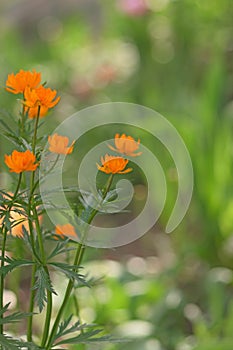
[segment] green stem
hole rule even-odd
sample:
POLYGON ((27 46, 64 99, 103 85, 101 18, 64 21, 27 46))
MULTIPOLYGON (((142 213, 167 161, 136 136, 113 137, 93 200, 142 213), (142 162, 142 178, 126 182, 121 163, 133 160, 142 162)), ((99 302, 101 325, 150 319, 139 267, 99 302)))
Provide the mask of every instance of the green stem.
POLYGON ((35 182, 34 187, 32 191, 33 194, 38 184, 43 182, 44 178, 47 178, 45 177, 49 175, 48 174, 52 172, 52 171, 55 167, 58 161, 60 155, 58 154, 56 157, 56 158, 50 169, 45 173, 45 175, 40 177, 40 179, 39 179, 35 182))
MULTIPOLYGON (((107 194, 111 186, 113 179, 114 174, 111 174, 107 181, 105 188, 103 191, 103 192, 102 203, 106 197, 107 194)), ((99 211, 98 205, 97 208, 94 209, 91 213, 88 219, 87 224, 90 224, 96 215, 99 211)), ((84 241, 86 237, 86 232, 84 232, 81 243, 83 244, 84 241)), ((101 202, 100 206, 101 208, 101 204, 102 204, 101 202)))
MULTIPOLYGON (((36 265, 34 264, 32 268, 31 283, 31 289, 29 305, 29 313, 31 314, 28 319, 27 334, 27 341, 31 342, 32 340, 32 333, 33 315, 34 305, 35 291, 33 288, 35 284, 35 283, 36 265)), ((33 234, 32 232, 31 234, 33 234)))
MULTIPOLYGON (((47 303, 46 316, 44 328, 43 336, 41 344, 41 346, 43 349, 45 345, 48 338, 50 324, 51 320, 52 310, 53 301, 52 299, 52 295, 51 291, 47 290, 47 303)), ((49 274, 47 267, 45 267, 47 273, 49 274)))
POLYGON ((37 116, 36 117, 35 121, 34 132, 32 142, 32 152, 35 153, 36 142, 37 138, 37 132, 38 126, 40 115, 40 106, 38 106, 37 116))
MULTIPOLYGON (((7 227, 3 224, 2 230, 3 234, 3 238, 1 256, 1 268, 3 268, 4 267, 5 259, 6 246, 7 232, 8 232, 7 227)), ((10 212, 18 193, 18 191, 19 191, 22 178, 22 173, 19 174, 18 183, 16 189, 11 202, 8 208, 9 215, 10 217, 10 212)), ((0 283, 0 309, 4 308, 3 307, 3 303, 4 285, 4 276, 5 275, 1 274, 0 283)), ((3 324, 0 324, 0 334, 3 334, 3 324)), ((4 317, 5 316, 1 315, 0 319, 3 319, 4 317)))
POLYGON ((22 115, 21 124, 20 133, 21 137, 24 137, 25 120, 25 106, 23 103, 22 111, 22 115))
MULTIPOLYGON (((70 296, 71 292, 73 288, 73 284, 74 284, 73 280, 69 280, 65 294, 63 300, 62 304, 59 310, 55 321, 53 327, 51 331, 50 337, 49 337, 46 349, 50 349, 53 343, 54 338, 56 334, 59 324, 61 318, 65 309, 70 296)), ((80 244, 76 252, 75 258, 74 261, 74 265, 77 265, 80 260, 82 245, 80 244)))
MULTIPOLYGON (((65 309, 70 296, 74 285, 74 281, 73 280, 69 280, 62 304, 59 310, 49 337, 48 342, 46 348, 46 350, 50 350, 57 332, 58 327, 62 316, 65 309)), ((84 243, 80 243, 76 252, 75 258, 73 264, 74 265, 80 266, 81 263, 84 255, 85 249, 85 245, 84 243)), ((104 200, 111 186, 113 179, 113 175, 112 173, 108 179, 105 189, 103 193, 103 200, 104 200)), ((95 209, 91 214, 89 218, 87 223, 90 224, 98 212, 98 209, 95 209)), ((78 269, 74 269, 75 273, 78 269)))
MULTIPOLYGON (((81 323, 82 323, 81 320, 80 313, 80 309, 78 301, 76 296, 74 293, 73 297, 74 307, 76 316, 77 316, 80 322, 81 323)), ((81 329, 81 333, 83 333, 83 329, 81 329)))
MULTIPOLYGON (((28 319, 27 334, 27 340, 31 342, 32 340, 32 333, 33 315, 34 305, 35 291, 33 288, 35 284, 36 265, 33 265, 32 269, 31 282, 31 288, 29 306, 29 313, 31 314, 28 319)), ((32 191, 34 186, 34 173, 32 173, 31 178, 31 185, 29 198, 29 202, 28 215, 29 219, 28 219, 30 235, 31 245, 33 253, 33 260, 35 261, 39 259, 40 260, 36 252, 35 246, 34 233, 32 217, 32 212, 31 208, 33 204, 33 195, 32 191)))
MULTIPOLYGON (((43 334, 41 345, 43 348, 48 338, 49 328, 51 320, 52 308, 52 293, 51 291, 47 289, 47 301, 46 316, 43 334)), ((46 265, 46 258, 44 249, 42 233, 41 232, 40 225, 37 212, 35 206, 33 209, 33 213, 35 220, 36 229, 39 246, 41 255, 42 262, 46 273, 49 275, 49 271, 46 265)))
MULTIPOLYGON (((31 289, 29 305, 29 313, 31 314, 28 319, 27 334, 27 339, 28 341, 32 341, 32 333, 33 315, 34 305, 35 291, 33 288, 35 284, 35 279, 36 269, 37 267, 35 263, 32 268, 31 283, 31 289)), ((40 258, 36 252, 35 246, 34 233, 33 224, 31 219, 30 208, 30 203, 29 206, 29 212, 28 214, 29 218, 28 223, 29 221, 29 226, 31 245, 32 249, 34 256, 33 255, 33 260, 38 262, 39 264, 43 264, 40 258)))
MULTIPOLYGON (((42 262, 45 270, 48 275, 50 274, 46 265, 46 259, 44 247, 43 242, 43 238, 38 217, 37 211, 34 205, 33 194, 35 190, 38 183, 34 184, 34 173, 32 174, 31 185, 31 197, 33 214, 35 222, 37 235, 41 257, 42 262)), ((51 291, 47 290, 47 303, 46 316, 43 334, 41 346, 43 347, 48 337, 50 321, 51 321, 52 307, 52 295, 51 291)), ((40 106, 38 106, 38 111, 37 116, 35 122, 33 139, 32 144, 32 150, 34 154, 35 152, 38 126, 40 114, 40 106)))
MULTIPOLYGON (((40 255, 40 260, 45 269, 46 273, 50 274, 46 265, 46 259, 44 247, 43 243, 43 239, 38 216, 36 208, 34 204, 34 198, 33 194, 35 190, 38 183, 35 184, 35 173, 33 172, 31 176, 30 190, 29 203, 29 218, 32 247, 34 255, 34 261, 37 256, 35 253, 35 247, 33 227, 32 223, 34 220, 36 229, 39 247, 40 255)), ((52 310, 52 293, 47 290, 47 308, 45 325, 45 329, 43 335, 42 343, 45 343, 49 330, 49 326, 52 310)), ((40 114, 40 106, 38 106, 38 111, 37 116, 35 121, 34 132, 32 142, 32 152, 35 153, 37 136, 37 132, 40 114)), ((33 315, 29 316, 27 335, 28 341, 32 341, 32 329, 33 315)), ((29 312, 32 313, 34 308, 34 302, 35 292, 32 288, 31 291, 29 306, 29 312)), ((33 287, 35 283, 36 266, 34 266, 32 272, 31 286, 33 287)))

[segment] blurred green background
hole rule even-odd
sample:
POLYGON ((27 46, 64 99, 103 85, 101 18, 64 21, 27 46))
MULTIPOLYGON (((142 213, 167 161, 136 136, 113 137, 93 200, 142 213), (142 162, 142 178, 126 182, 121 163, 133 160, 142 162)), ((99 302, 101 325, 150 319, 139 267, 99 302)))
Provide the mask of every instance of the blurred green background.
MULTIPOLYGON (((233 188, 232 184, 233 156, 232 134, 233 130, 233 39, 233 2, 229 0, 64 0, 2 0, 0 4, 0 54, 1 108, 17 113, 19 106, 14 97, 3 89, 7 75, 20 69, 34 69, 40 71, 50 87, 55 88, 61 97, 60 103, 46 120, 48 131, 76 111, 89 106, 105 102, 118 101, 137 103, 154 109, 166 117, 177 129, 183 138, 192 158, 195 180, 193 198, 189 209, 183 221, 173 234, 168 235, 163 232, 174 201, 177 185, 174 166, 165 154, 165 150, 155 151, 162 160, 168 187, 168 198, 161 218, 155 227, 141 239, 129 245, 113 250, 100 250, 90 249, 86 260, 90 273, 98 276, 106 275, 104 283, 90 290, 80 289, 80 304, 83 321, 101 324, 108 331, 122 338, 128 337, 133 340, 125 344, 87 347, 87 349, 168 350, 233 350, 233 188)), ((5 186, 7 182, 2 155, 12 147, 1 135, 1 186, 5 186)), ((142 195, 140 185, 136 188, 138 196, 142 195)))

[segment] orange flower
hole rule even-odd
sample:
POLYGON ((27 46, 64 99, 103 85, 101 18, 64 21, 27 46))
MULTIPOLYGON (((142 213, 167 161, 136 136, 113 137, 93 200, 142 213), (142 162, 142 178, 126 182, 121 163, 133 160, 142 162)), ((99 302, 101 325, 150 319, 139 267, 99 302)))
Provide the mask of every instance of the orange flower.
POLYGON ((140 140, 138 138, 138 141, 135 141, 133 137, 129 136, 127 136, 124 134, 120 135, 118 132, 115 136, 115 144, 116 148, 115 148, 110 145, 107 146, 112 150, 128 156, 138 156, 142 154, 142 152, 134 153, 137 149, 138 150, 140 144, 140 140))
POLYGON ((62 239, 66 238, 63 236, 68 236, 69 238, 69 236, 77 238, 77 235, 75 231, 74 226, 68 223, 69 224, 60 225, 56 225, 55 230, 56 235, 61 236, 62 239))
POLYGON ((71 146, 68 147, 69 140, 68 137, 59 135, 56 133, 53 135, 48 137, 48 141, 50 145, 49 149, 50 151, 51 152, 59 154, 68 154, 72 153, 73 149, 74 142, 72 142, 71 146))
POLYGON ((30 87, 26 87, 24 95, 25 99, 24 104, 28 109, 28 114, 29 118, 33 118, 37 116, 38 110, 39 105, 40 107, 40 117, 41 117, 45 116, 48 111, 48 109, 53 107, 60 101, 60 97, 55 98, 57 93, 57 91, 49 88, 45 88, 44 86, 40 85, 39 87, 35 89, 31 89, 30 87))
POLYGON ((24 152, 19 152, 16 150, 14 150, 11 155, 5 155, 5 162, 8 167, 9 167, 11 172, 20 173, 24 171, 35 171, 39 164, 34 162, 36 162, 36 158, 34 154, 29 150, 28 150, 24 152))
POLYGON ((21 70, 16 74, 14 76, 14 73, 8 75, 8 77, 6 83, 6 90, 9 92, 14 93, 12 94, 24 93, 26 87, 35 88, 40 84, 41 78, 41 73, 35 71, 34 69, 31 73, 31 71, 27 71, 21 70))
POLYGON ((100 171, 107 173, 105 174, 117 174, 115 173, 121 174, 128 173, 132 171, 132 168, 125 169, 126 165, 128 164, 128 160, 121 157, 115 156, 111 156, 107 154, 106 153, 105 158, 101 156, 101 161, 102 165, 101 167, 98 163, 97 166, 100 171))

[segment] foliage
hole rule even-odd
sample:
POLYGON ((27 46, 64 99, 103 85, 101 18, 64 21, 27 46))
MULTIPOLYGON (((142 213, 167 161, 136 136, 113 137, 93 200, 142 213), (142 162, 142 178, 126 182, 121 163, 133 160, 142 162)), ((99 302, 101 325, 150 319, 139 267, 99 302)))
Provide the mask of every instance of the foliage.
MULTIPOLYGON (((23 227, 25 245, 23 249, 21 240, 9 237, 7 247, 9 251, 18 250, 17 256, 6 255, 0 271, 3 276, 7 275, 9 287, 18 294, 18 290, 9 278, 10 273, 17 278, 23 272, 29 281, 29 269, 35 267, 37 272, 36 291, 41 311, 47 301, 47 291, 53 292, 51 281, 54 273, 77 281, 76 287, 82 296, 80 303, 81 314, 87 312, 86 305, 90 307, 94 315, 92 321, 105 326, 107 330, 116 330, 117 337, 122 335, 119 325, 138 320, 149 322, 152 330, 150 334, 126 344, 100 345, 101 349, 148 349, 179 350, 186 347, 195 350, 232 350, 232 280, 223 277, 230 276, 233 267, 232 258, 233 201, 232 180, 232 9, 231 0, 213 1, 190 0, 176 1, 148 1, 150 9, 142 15, 135 16, 123 10, 118 6, 121 1, 111 2, 103 0, 89 7, 87 2, 78 2, 73 9, 68 0, 65 11, 60 3, 51 10, 48 4, 41 9, 32 11, 29 1, 11 2, 3 1, 1 18, 13 18, 12 27, 3 27, 3 34, 0 39, 2 68, 0 75, 1 82, 5 81, 7 74, 21 68, 30 69, 39 67, 51 84, 61 91, 63 104, 43 122, 38 130, 37 157, 48 131, 77 109, 108 101, 127 101, 151 107, 166 116, 175 126, 182 136, 191 155, 195 178, 193 198, 189 211, 180 227, 168 238, 160 235, 173 207, 177 189, 174 165, 167 151, 157 143, 152 142, 149 134, 138 131, 138 136, 152 149, 165 169, 168 192, 166 205, 159 223, 152 232, 126 250, 88 252, 88 260, 105 257, 121 261, 121 274, 117 276, 117 281, 111 276, 105 277, 103 285, 98 279, 104 275, 102 265, 96 279, 79 273, 81 268, 69 260, 77 246, 68 240, 56 242, 53 230, 46 230, 44 242, 48 254, 46 262, 49 268, 49 275, 44 269, 37 240, 33 251, 29 230, 23 227), (159 272, 134 275, 125 261, 130 262, 129 253, 144 259, 144 264, 149 264, 148 256, 157 258, 152 262, 159 265, 159 272), (215 268, 223 268, 222 281, 211 280, 211 275, 217 273, 215 268), (172 299, 180 301, 176 306, 169 304, 172 299), (93 283, 96 288, 86 288, 93 283), (107 297, 101 298, 100 291, 107 297)), ((11 110, 19 108, 19 102, 12 103, 12 97, 2 90, 0 125, 0 143, 2 154, 9 153, 13 145, 22 151, 31 148, 32 124, 27 119, 24 133, 18 133, 22 126, 11 110)), ((78 165, 84 155, 101 136, 90 134, 80 140, 78 165)), ((92 209, 84 207, 78 191, 71 200, 77 212, 87 221, 92 209)), ((18 195, 14 202, 15 210, 22 214, 28 206, 28 198, 18 195)), ((1 184, 5 189, 11 185, 12 181, 1 161, 1 184)), ((1 341, 4 346, 13 349, 21 341, 4 335, 1 341)), ((5 205, 10 205, 13 197, 3 198, 9 191, 2 190, 0 200, 5 205)), ((5 225, 8 229, 11 225, 9 214, 0 208, 0 217, 5 217, 5 225)), ((36 192, 34 205, 41 206, 41 199, 36 192)), ((139 176, 134 172, 134 184, 139 183, 139 176)), ((72 186, 68 186, 67 193, 73 191, 72 186)), ((107 129, 106 134, 111 135, 112 129, 107 129)), ((69 307, 72 314, 73 303, 69 307)))

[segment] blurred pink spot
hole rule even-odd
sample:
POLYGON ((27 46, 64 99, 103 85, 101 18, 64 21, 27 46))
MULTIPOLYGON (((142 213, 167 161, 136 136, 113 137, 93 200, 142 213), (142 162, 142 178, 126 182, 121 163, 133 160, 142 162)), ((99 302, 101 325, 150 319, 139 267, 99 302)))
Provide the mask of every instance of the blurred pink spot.
POLYGON ((148 7, 145 0, 119 0, 119 7, 121 10, 129 15, 134 16, 141 16, 145 14, 148 10, 148 7))

